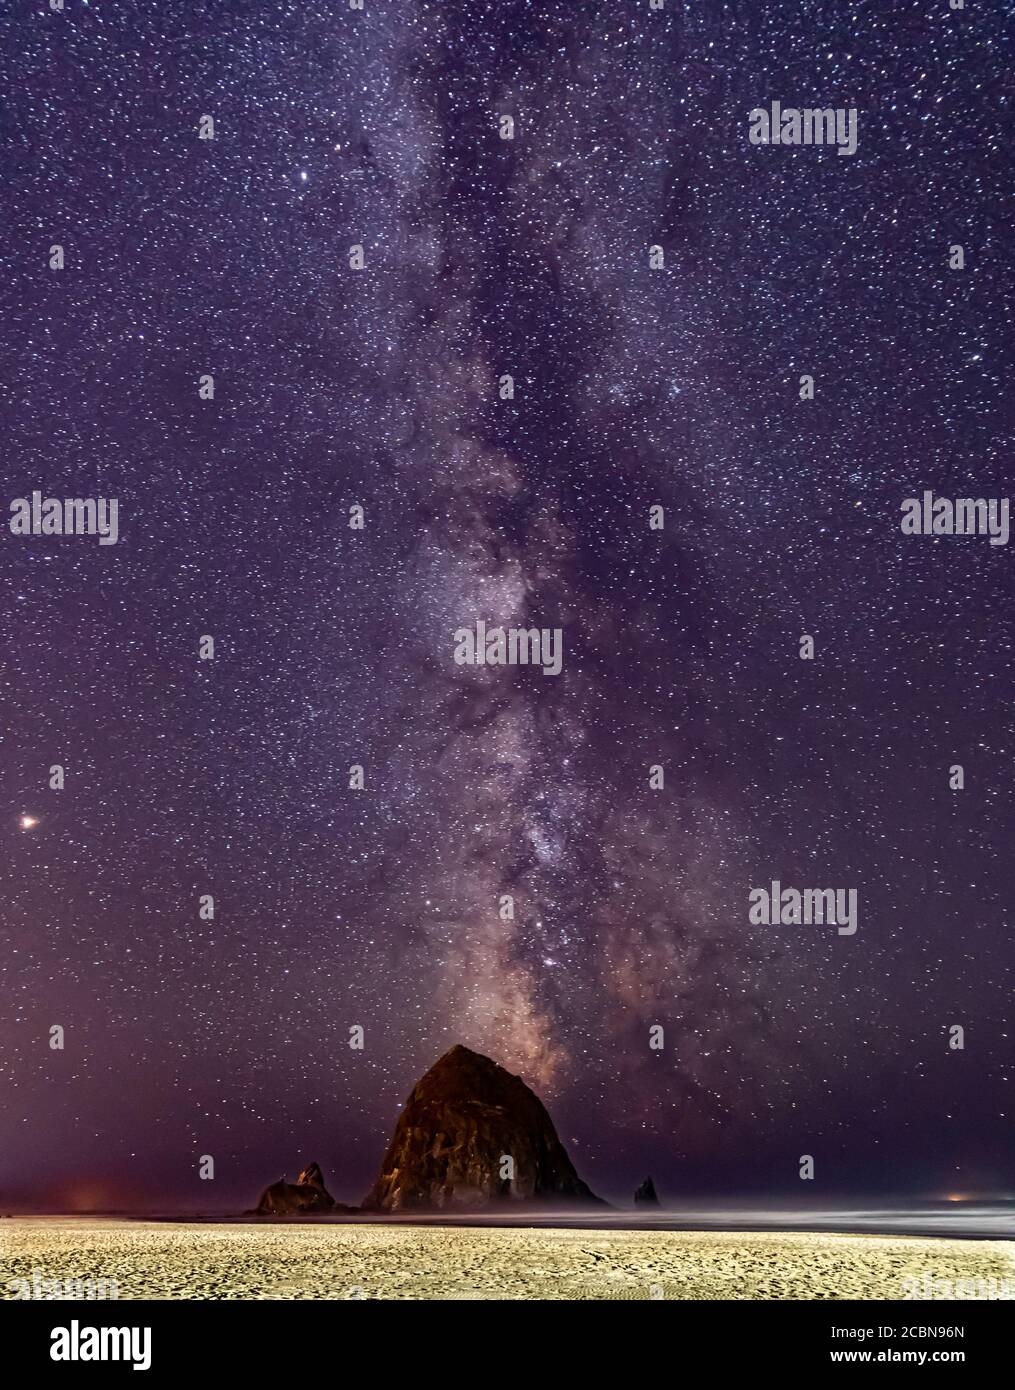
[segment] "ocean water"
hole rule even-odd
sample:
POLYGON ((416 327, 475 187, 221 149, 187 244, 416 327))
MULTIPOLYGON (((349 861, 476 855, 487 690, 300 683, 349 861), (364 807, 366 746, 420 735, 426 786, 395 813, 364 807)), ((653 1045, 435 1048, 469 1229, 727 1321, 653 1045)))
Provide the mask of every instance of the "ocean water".
MULTIPOLYGON (((592 1219, 592 1226, 663 1230, 796 1231, 941 1236, 955 1238, 1015 1239, 1015 1202, 979 1204, 962 1201, 908 1206, 767 1206, 739 1204, 712 1208, 698 1205, 654 1211, 619 1211, 592 1219)), ((587 1216, 573 1213, 554 1213, 544 1219, 555 1225, 590 1224, 587 1216)))

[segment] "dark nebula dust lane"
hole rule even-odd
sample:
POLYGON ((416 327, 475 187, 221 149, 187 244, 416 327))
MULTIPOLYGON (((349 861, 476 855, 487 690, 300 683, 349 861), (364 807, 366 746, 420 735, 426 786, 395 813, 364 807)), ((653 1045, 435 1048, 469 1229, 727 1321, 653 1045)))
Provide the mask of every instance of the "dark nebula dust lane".
POLYGON ((959 15, 921 0, 867 7, 822 3, 438 3, 106 4, 69 3, 64 13, 9 12, 0 23, 4 83, 1 416, 6 497, 118 497, 120 539, 2 535, 0 1071, 8 1098, 0 1187, 10 1204, 236 1206, 270 1175, 319 1159, 337 1198, 362 1195, 413 1081, 456 1041, 497 1060, 539 1092, 582 1176, 607 1197, 626 1196, 649 1170, 665 1195, 799 1193, 798 1156, 815 1154, 820 1194, 1011 1195, 1012 595, 1010 547, 900 534, 905 497, 1005 497, 1015 410, 1007 383, 1015 287, 1008 238, 1011 17, 999 2, 959 15), (752 145, 747 113, 769 104, 857 108, 857 152, 752 145), (747 895, 771 882, 856 889, 859 929, 751 923, 747 895), (560 630, 561 668, 456 663, 456 631, 560 630), (216 1156, 216 1183, 197 1178, 202 1154, 216 1156))

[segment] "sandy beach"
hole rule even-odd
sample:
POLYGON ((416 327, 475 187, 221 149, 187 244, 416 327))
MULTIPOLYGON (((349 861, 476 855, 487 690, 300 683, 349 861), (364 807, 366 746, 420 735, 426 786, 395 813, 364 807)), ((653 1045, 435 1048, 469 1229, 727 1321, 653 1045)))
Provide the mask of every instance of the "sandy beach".
POLYGON ((121 1299, 192 1299, 615 1300, 660 1299, 897 1300, 913 1294, 906 1280, 990 1281, 1011 1291, 1015 1282, 1015 1242, 846 1234, 473 1227, 400 1224, 255 1225, 48 1217, 10 1219, 0 1224, 0 1298, 17 1298, 20 1279, 113 1280, 121 1299))

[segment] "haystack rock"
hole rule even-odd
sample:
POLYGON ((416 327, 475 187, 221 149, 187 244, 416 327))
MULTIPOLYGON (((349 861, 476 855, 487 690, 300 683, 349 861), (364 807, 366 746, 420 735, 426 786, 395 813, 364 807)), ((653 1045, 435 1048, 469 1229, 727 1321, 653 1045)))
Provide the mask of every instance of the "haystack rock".
POLYGON ((577 1174, 542 1103, 522 1081, 485 1056, 458 1045, 439 1059, 414 1088, 398 1121, 378 1178, 363 1204, 364 1209, 394 1211, 414 1209, 473 1209, 515 1201, 559 1205, 600 1203, 577 1174))
POLYGON ((295 1184, 289 1184, 284 1178, 268 1186, 262 1194, 255 1211, 259 1215, 287 1215, 301 1213, 326 1212, 340 1209, 325 1188, 322 1170, 317 1163, 311 1163, 299 1173, 295 1184))
POLYGON ((634 1199, 635 1205, 642 1206, 659 1207, 659 1201, 652 1177, 648 1176, 639 1186, 634 1193, 634 1199))

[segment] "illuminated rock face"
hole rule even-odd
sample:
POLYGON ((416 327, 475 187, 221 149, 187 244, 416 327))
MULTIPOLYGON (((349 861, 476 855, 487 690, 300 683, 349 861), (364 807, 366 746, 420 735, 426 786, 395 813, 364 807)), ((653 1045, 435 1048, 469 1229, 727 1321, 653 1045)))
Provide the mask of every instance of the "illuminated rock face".
POLYGON ((318 1164, 311 1162, 298 1176, 295 1184, 288 1184, 284 1178, 265 1189, 255 1210, 258 1215, 287 1215, 305 1212, 325 1212, 335 1210, 336 1204, 324 1186, 323 1174, 318 1164))
POLYGON ((471 1210, 518 1201, 556 1205, 599 1203, 577 1174, 557 1135, 549 1115, 535 1094, 521 1080, 487 1058, 459 1045, 440 1058, 414 1088, 399 1119, 377 1180, 362 1204, 366 1210, 456 1209, 471 1210))

